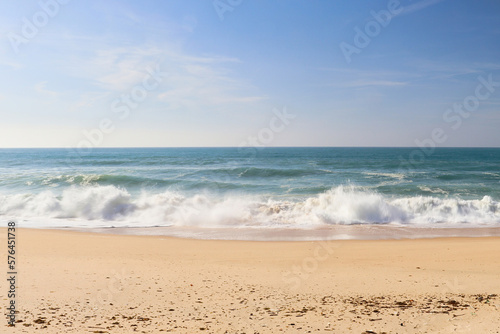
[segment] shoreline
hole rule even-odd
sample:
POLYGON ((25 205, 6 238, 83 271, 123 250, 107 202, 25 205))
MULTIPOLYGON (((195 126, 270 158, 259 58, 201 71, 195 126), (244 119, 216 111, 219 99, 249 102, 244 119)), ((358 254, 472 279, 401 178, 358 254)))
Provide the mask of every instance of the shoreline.
MULTIPOLYGON (((43 328, 46 333, 101 333, 160 332, 189 333, 202 331, 208 333, 234 333, 319 332, 362 333, 368 330, 377 333, 446 333, 465 332, 496 333, 500 325, 500 237, 380 240, 294 241, 266 241, 202 240, 157 236, 127 235, 19 228, 17 232, 19 265, 18 302, 17 332, 29 333, 43 328)), ((0 291, 2 312, 6 310, 6 291, 0 291)), ((6 228, 0 228, 0 242, 6 246, 6 228)))
POLYGON ((51 228, 43 227, 19 227, 28 229, 41 230, 54 230, 117 235, 158 236, 186 239, 205 240, 263 241, 316 241, 327 240, 331 241, 338 240, 405 240, 447 238, 467 238, 500 237, 500 227, 466 227, 460 228, 452 227, 436 228, 389 225, 360 225, 335 225, 311 229, 275 228, 247 228, 243 227, 233 228, 217 228, 177 227, 173 226, 167 227, 110 227, 92 228, 66 227, 55 227, 51 228))

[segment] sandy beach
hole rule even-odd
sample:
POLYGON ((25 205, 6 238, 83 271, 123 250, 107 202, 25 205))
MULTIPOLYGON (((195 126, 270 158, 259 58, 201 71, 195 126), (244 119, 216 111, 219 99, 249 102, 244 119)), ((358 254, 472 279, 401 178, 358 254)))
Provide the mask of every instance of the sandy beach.
MULTIPOLYGON (((5 319, 0 332, 41 333, 154 333, 164 332, 185 333, 392 333, 500 333, 500 238, 449 238, 405 240, 284 242, 224 241, 181 239, 156 236, 132 236, 46 230, 18 229, 17 234, 18 279, 16 301, 19 311, 15 328, 8 327, 5 319)), ((7 285, 3 284, 0 292, 2 312, 7 312, 7 285)), ((7 229, 1 229, 2 257, 6 258, 7 229)))

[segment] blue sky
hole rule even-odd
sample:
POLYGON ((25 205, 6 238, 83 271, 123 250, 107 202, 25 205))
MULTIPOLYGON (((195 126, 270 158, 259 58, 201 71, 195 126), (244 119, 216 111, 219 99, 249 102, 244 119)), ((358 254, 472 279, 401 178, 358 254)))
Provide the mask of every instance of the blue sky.
POLYGON ((500 83, 500 36, 500 2, 493 0, 464 1, 456 0, 355 1, 257 0, 100 1, 54 0, 30 1, 0 2, 0 147, 236 146, 254 144, 270 146, 415 146, 419 143, 440 146, 500 146, 500 83), (275 115, 283 113, 292 115, 284 122, 275 115), (345 45, 357 52, 345 53, 345 45), (432 137, 438 128, 440 141, 432 137))

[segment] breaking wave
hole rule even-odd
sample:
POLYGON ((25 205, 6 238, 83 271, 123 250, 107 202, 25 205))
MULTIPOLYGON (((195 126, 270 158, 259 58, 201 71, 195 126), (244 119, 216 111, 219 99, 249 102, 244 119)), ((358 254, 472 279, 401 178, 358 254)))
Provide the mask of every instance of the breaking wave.
POLYGON ((10 219, 24 220, 26 225, 36 226, 41 220, 47 226, 97 227, 126 226, 131 227, 176 226, 221 227, 310 228, 333 224, 398 224, 419 227, 457 227, 500 226, 500 203, 487 196, 478 199, 442 198, 430 196, 398 197, 389 197, 365 188, 350 186, 338 186, 320 194, 305 198, 283 201, 268 197, 233 194, 222 196, 206 193, 190 195, 168 191, 157 193, 149 193, 145 191, 138 195, 132 195, 126 189, 112 185, 98 186, 94 185, 82 186, 74 185, 57 194, 50 190, 35 194, 0 195, 0 215, 10 219))

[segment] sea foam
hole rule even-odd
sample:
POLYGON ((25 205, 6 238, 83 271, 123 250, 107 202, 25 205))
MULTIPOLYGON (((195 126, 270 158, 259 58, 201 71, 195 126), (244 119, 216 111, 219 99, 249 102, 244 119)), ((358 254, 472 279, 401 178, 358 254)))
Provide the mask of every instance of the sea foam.
POLYGON ((136 227, 169 226, 227 227, 284 228, 310 228, 334 224, 350 225, 355 224, 393 224, 417 227, 461 227, 494 226, 500 224, 500 203, 485 195, 480 199, 441 198, 429 196, 399 197, 389 197, 366 188, 351 186, 339 186, 311 197, 282 200, 271 197, 243 195, 238 193, 218 195, 205 192, 194 195, 188 195, 173 191, 154 193, 144 191, 138 195, 132 195, 126 189, 110 185, 108 186, 72 186, 57 194, 50 190, 35 194, 0 195, 0 215, 8 219, 22 220, 24 225, 36 227, 43 220, 44 227, 67 225, 78 227, 102 227, 121 226, 136 227))

